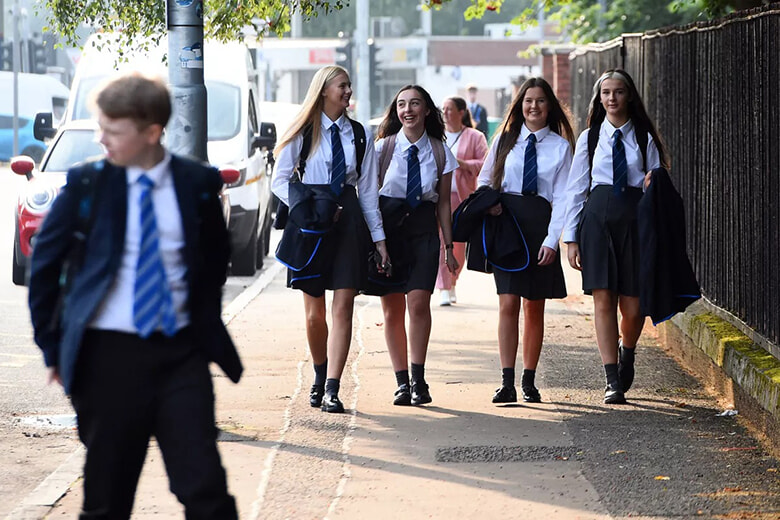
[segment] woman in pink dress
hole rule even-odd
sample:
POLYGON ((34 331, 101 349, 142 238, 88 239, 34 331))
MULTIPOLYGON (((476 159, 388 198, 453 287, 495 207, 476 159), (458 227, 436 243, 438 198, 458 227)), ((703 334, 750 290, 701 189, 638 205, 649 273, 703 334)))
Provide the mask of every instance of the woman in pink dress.
MULTIPOLYGON (((455 170, 452 182, 451 197, 451 205, 452 211, 476 189, 477 178, 484 162, 488 150, 486 138, 481 132, 473 128, 473 123, 465 100, 460 97, 450 97, 445 100, 442 106, 442 113, 445 125, 446 144, 457 159, 459 167, 455 170)), ((465 243, 459 242, 452 244, 454 255, 460 267, 454 274, 449 271, 445 262, 445 241, 441 239, 441 245, 438 276, 436 282, 436 288, 440 290, 440 305, 448 306, 456 302, 455 286, 460 270, 465 264, 465 243)))

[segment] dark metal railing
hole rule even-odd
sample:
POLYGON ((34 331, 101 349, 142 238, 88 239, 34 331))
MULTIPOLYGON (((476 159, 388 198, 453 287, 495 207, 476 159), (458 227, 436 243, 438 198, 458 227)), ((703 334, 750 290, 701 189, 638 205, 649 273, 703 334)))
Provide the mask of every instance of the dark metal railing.
POLYGON ((607 68, 622 67, 632 75, 647 107, 669 149, 672 159, 672 177, 685 202, 689 254, 704 294, 714 304, 730 312, 775 345, 780 345, 780 58, 780 2, 762 8, 736 14, 724 19, 678 28, 666 28, 638 35, 629 35, 576 52, 572 60, 572 109, 580 130, 584 129, 593 83, 607 68))

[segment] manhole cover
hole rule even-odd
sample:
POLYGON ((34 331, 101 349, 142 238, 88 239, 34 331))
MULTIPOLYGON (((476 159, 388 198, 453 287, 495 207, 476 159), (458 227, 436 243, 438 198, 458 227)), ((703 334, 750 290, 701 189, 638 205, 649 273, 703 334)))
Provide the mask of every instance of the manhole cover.
POLYGON ((437 462, 454 463, 514 462, 524 462, 550 460, 566 461, 580 450, 575 447, 522 446, 462 446, 458 447, 437 448, 436 453, 437 462))

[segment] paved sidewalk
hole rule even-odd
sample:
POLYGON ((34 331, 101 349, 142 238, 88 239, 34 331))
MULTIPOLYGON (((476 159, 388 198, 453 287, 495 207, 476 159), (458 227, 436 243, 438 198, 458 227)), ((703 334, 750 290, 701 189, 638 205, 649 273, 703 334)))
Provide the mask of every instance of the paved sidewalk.
MULTIPOLYGON (((426 370, 434 401, 426 407, 394 407, 391 403, 395 382, 384 342, 381 307, 377 298, 358 297, 355 310, 353 345, 343 379, 341 396, 349 411, 342 415, 325 414, 307 405, 312 374, 304 333, 301 295, 284 287, 285 273, 275 268, 277 276, 260 281, 269 284, 255 297, 233 304, 228 317, 231 332, 239 347, 247 370, 239 386, 215 372, 220 448, 242 519, 525 518, 569 519, 722 517, 729 518, 780 518, 778 466, 732 417, 715 417, 722 407, 655 345, 654 332, 648 324, 637 359, 638 376, 627 406, 603 406, 603 377, 595 344, 590 299, 580 295, 577 273, 567 270, 570 298, 548 302, 545 345, 537 379, 544 403, 495 406, 489 401, 501 378, 496 343, 497 301, 492 277, 465 271, 458 286, 458 304, 448 308, 433 306, 433 331, 426 370)), ((151 449, 140 483, 134 518, 183 518, 183 511, 170 492, 157 447, 151 449)), ((82 498, 78 480, 45 518, 76 518, 82 498)))

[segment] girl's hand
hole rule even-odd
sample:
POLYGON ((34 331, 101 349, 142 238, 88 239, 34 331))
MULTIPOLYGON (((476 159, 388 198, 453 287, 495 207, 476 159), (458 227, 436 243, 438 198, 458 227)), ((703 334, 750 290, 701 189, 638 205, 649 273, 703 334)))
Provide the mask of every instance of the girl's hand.
POLYGON ((450 273, 454 275, 457 271, 459 267, 459 264, 453 253, 453 250, 450 248, 445 248, 445 262, 450 273))
POLYGON ((568 242, 567 245, 567 250, 569 263, 571 266, 573 268, 580 271, 582 270, 580 253, 578 243, 574 242, 568 242))
POLYGON ((59 374, 57 367, 49 367, 47 370, 47 384, 57 383, 61 386, 63 385, 62 380, 59 374))
POLYGON ((487 214, 491 215, 492 216, 497 216, 501 215, 502 211, 502 207, 500 202, 487 210, 487 214))
POLYGON ((546 246, 542 246, 539 251, 538 256, 538 266, 545 266, 550 264, 554 261, 556 254, 555 250, 546 246))
POLYGON ((390 276, 391 263, 389 255, 386 247, 386 243, 383 239, 382 241, 376 242, 375 246, 379 259, 378 265, 377 265, 379 273, 384 273, 388 276, 390 276))
POLYGON ((644 178, 644 190, 645 190, 649 187, 652 177, 652 170, 651 172, 647 172, 644 178))

